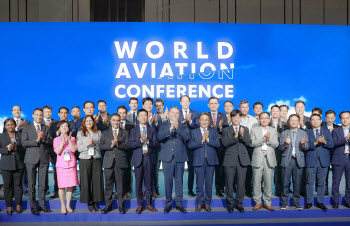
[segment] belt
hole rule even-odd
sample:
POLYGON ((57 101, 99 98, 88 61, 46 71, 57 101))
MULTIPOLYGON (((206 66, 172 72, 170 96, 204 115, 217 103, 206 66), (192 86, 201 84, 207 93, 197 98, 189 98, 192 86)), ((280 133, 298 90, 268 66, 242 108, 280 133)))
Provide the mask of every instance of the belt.
POLYGON ((291 159, 296 159, 296 156, 293 156, 292 154, 291 159))
POLYGON ((350 153, 344 153, 345 156, 350 156, 350 153))
POLYGON ((264 157, 267 158, 267 154, 265 154, 264 157))

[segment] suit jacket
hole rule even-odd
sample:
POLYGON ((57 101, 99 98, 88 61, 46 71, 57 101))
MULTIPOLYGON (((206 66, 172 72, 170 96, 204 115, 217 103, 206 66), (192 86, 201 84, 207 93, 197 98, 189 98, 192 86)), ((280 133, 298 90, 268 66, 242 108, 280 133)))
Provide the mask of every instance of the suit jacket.
POLYGON ((306 167, 310 167, 311 168, 316 167, 316 166, 318 159, 318 155, 320 158, 320 160, 322 167, 326 167, 330 166, 330 149, 334 147, 333 139, 331 134, 329 130, 325 127, 320 126, 320 136, 324 136, 327 143, 326 144, 320 143, 315 146, 314 147, 314 143, 316 140, 313 130, 314 129, 308 129, 307 133, 309 140, 309 149, 307 150, 306 157, 306 167))
MULTIPOLYGON (((193 114, 191 116, 192 123, 191 124, 187 122, 186 123, 186 124, 189 128, 191 130, 199 127, 199 115, 197 111, 190 109, 189 108, 189 113, 193 114)), ((180 111, 179 122, 181 123, 184 119, 183 113, 182 112, 182 108, 180 111)))
MULTIPOLYGON (((24 120, 24 126, 30 124, 31 122, 29 120, 20 118, 23 120, 24 120)), ((6 128, 5 127, 5 122, 3 128, 3 133, 7 132, 6 128)), ((23 129, 23 128, 18 131, 20 133, 21 133, 23 129)))
POLYGON ((255 126, 259 126, 257 119, 253 116, 249 115, 246 116, 249 118, 248 123, 248 125, 247 125, 242 124, 242 120, 241 122, 241 125, 246 126, 249 130, 249 132, 251 132, 254 125, 255 128, 255 126))
POLYGON ((130 130, 134 127, 133 123, 129 121, 126 119, 125 118, 125 123, 124 127, 126 127, 123 129, 127 131, 130 132, 130 130))
MULTIPOLYGON (((140 127, 136 126, 131 129, 129 138, 130 142, 130 147, 133 151, 132 164, 135 167, 139 167, 141 164, 143 159, 143 155, 141 139, 140 127)), ((147 138, 149 142, 148 147, 148 152, 150 156, 150 159, 152 159, 152 155, 154 151, 155 147, 156 149, 158 145, 157 135, 155 129, 147 123, 147 138)))
MULTIPOLYGON (((264 158, 264 154, 262 150, 262 147, 264 143, 262 140, 263 137, 262 128, 260 125, 253 128, 250 134, 252 142, 250 146, 254 148, 251 165, 254 167, 260 167, 264 158)), ((277 165, 275 153, 275 148, 277 148, 279 144, 278 141, 278 136, 277 131, 273 128, 268 126, 266 131, 270 132, 270 139, 266 141, 267 147, 267 149, 266 153, 268 162, 271 167, 275 167, 277 165)))
POLYGON ((7 132, 3 132, 5 133, 0 134, 0 152, 1 156, 0 163, 0 169, 5 170, 12 170, 23 169, 24 167, 24 150, 22 149, 21 142, 21 134, 17 132, 15 133, 15 137, 17 145, 17 151, 8 151, 8 150, 7 146, 12 143, 9 135, 7 132))
MULTIPOLYGON (((292 143, 287 147, 286 148, 285 138, 289 136, 292 142, 292 132, 289 128, 288 130, 282 132, 282 133, 279 140, 280 146, 279 144, 279 149, 283 152, 282 157, 281 166, 284 167, 288 167, 289 163, 290 163, 293 150, 293 148, 292 143)), ((301 167, 305 167, 305 153, 304 153, 308 148, 308 141, 305 143, 304 148, 301 144, 301 141, 305 136, 308 140, 307 132, 303 130, 298 128, 297 131, 295 145, 296 143, 295 151, 297 162, 300 168, 301 167)))
MULTIPOLYGON (((221 119, 222 121, 223 119, 222 127, 224 127, 228 126, 228 122, 227 119, 226 114, 222 113, 217 111, 217 117, 215 125, 215 129, 218 129, 218 125, 221 119)), ((213 120, 211 114, 211 112, 208 112, 210 116, 209 118, 210 122, 209 120, 209 125, 210 127, 213 123, 213 120)), ((221 134, 223 132, 218 130, 218 131, 221 139, 221 134)))
POLYGON ((247 146, 250 146, 251 142, 251 141, 248 128, 243 126, 239 126, 239 131, 241 127, 242 128, 244 129, 243 136, 243 138, 240 134, 237 139, 234 135, 235 132, 233 126, 230 126, 223 128, 222 141, 223 146, 226 148, 223 162, 223 166, 227 166, 231 167, 236 166, 239 164, 243 166, 247 166, 250 165, 250 160, 247 149, 247 146))
POLYGON ((343 127, 341 126, 333 129, 332 135, 334 143, 334 150, 332 160, 332 165, 341 165, 345 159, 346 158, 350 158, 344 155, 345 149, 345 145, 347 141, 345 140, 343 127))
MULTIPOLYGON (((57 131, 58 131, 57 126, 57 125, 59 121, 56 121, 52 123, 50 129, 50 134, 53 139, 57 137, 58 136, 57 131)), ((75 137, 76 137, 77 133, 76 126, 74 122, 72 121, 68 121, 67 119, 67 121, 70 125, 69 133, 68 134, 71 132, 72 132, 72 136, 75 137)))
MULTIPOLYGON (((56 120, 51 118, 51 127, 54 122, 59 122, 56 120)), ((41 124, 44 124, 45 126, 45 122, 44 117, 41 122, 41 124)))
POLYGON ((188 161, 188 157, 186 149, 185 142, 190 139, 190 131, 188 127, 184 123, 179 123, 179 127, 172 133, 170 130, 171 123, 172 122, 168 121, 161 124, 158 134, 158 140, 162 143, 161 150, 159 156, 160 161, 170 162, 174 156, 175 162, 184 162, 188 161))
POLYGON ((53 146, 53 141, 49 132, 49 128, 41 123, 41 130, 44 134, 44 139, 39 141, 38 143, 36 140, 38 135, 37 134, 36 127, 35 129, 34 123, 30 123, 23 128, 21 140, 22 140, 22 146, 26 149, 24 163, 33 164, 42 163, 44 164, 49 163, 49 148, 53 146))
POLYGON ((208 127, 209 133, 209 142, 206 142, 202 143, 202 134, 201 129, 200 127, 193 130, 191 130, 191 137, 189 141, 188 146, 194 152, 193 155, 193 166, 202 166, 204 163, 205 159, 207 159, 209 165, 215 165, 219 164, 217 156, 216 149, 219 148, 220 144, 219 135, 216 129, 208 127), (205 157, 205 152, 207 156, 207 158, 205 158, 205 157))
POLYGON ((279 126, 279 124, 281 120, 279 117, 278 122, 277 129, 272 122, 273 121, 270 121, 269 126, 271 126, 271 127, 276 129, 278 133, 278 137, 280 137, 281 133, 286 130, 290 128, 289 127, 286 122, 282 121, 282 126, 279 126))
POLYGON ((99 147, 101 151, 105 151, 105 154, 103 159, 103 163, 102 167, 105 168, 112 168, 113 166, 113 162, 115 159, 115 163, 118 168, 128 168, 127 151, 129 151, 130 144, 129 143, 129 132, 120 128, 118 134, 117 138, 118 140, 118 144, 112 148, 111 147, 112 140, 114 140, 113 129, 111 126, 108 130, 103 131, 101 136, 100 141, 99 147))
MULTIPOLYGON (((130 110, 128 113, 127 111, 127 114, 126 119, 133 124, 133 116, 130 110)), ((139 122, 137 118, 137 110, 136 112, 136 125, 139 125, 139 122)))

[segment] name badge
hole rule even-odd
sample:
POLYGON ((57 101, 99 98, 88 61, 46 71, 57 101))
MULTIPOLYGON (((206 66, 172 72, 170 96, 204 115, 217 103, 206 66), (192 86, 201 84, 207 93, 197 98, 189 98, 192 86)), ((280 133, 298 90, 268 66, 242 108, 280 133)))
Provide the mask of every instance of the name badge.
POLYGON ((143 154, 148 153, 148 147, 146 143, 145 142, 142 146, 143 154))
POLYGON ((349 153, 349 143, 346 143, 345 146, 345 153, 349 153))
POLYGON ((70 156, 69 152, 65 152, 67 153, 64 153, 64 160, 66 161, 70 161, 71 159, 70 160, 70 156))
POLYGON ((265 142, 262 146, 262 151, 267 151, 267 144, 265 142))
POLYGON ((94 147, 92 146, 91 145, 88 149, 88 155, 89 155, 93 156, 94 154, 94 147))

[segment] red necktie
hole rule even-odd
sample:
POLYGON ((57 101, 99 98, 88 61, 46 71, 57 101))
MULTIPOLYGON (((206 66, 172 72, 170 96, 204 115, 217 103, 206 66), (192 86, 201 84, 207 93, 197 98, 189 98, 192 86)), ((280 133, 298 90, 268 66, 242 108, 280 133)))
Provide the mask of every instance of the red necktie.
POLYGON ((216 113, 213 113, 213 121, 215 124, 216 120, 216 113))
POLYGON ((39 125, 37 125, 37 133, 39 134, 41 131, 39 125))

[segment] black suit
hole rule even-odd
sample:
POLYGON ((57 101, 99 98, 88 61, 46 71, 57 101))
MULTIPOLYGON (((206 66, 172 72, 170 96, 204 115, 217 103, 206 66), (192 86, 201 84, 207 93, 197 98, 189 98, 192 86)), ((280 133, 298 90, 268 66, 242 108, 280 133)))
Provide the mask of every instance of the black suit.
MULTIPOLYGON (((218 127, 219 124, 222 119, 223 121, 222 126, 223 128, 228 126, 228 122, 227 119, 226 114, 217 111, 216 121, 215 126, 214 128, 218 130, 220 141, 220 146, 217 150, 217 155, 219 163, 219 164, 215 166, 215 184, 216 190, 224 190, 225 182, 225 176, 223 164, 224 154, 225 149, 222 145, 222 141, 221 138, 222 132, 218 127)), ((210 116, 210 120, 209 125, 210 126, 213 124, 212 113, 208 112, 210 116)))
POLYGON ((7 146, 12 143, 12 142, 8 133, 4 132, 5 133, 0 134, 0 152, 1 156, 0 163, 0 168, 2 171, 3 180, 4 184, 4 195, 7 208, 8 207, 12 207, 12 198, 14 194, 15 200, 16 205, 22 205, 22 191, 23 193, 22 185, 22 181, 24 165, 23 160, 24 162, 24 152, 21 146, 21 138, 20 134, 16 132, 15 136, 17 151, 8 151, 7 146))
MULTIPOLYGON (((131 163, 132 157, 133 152, 131 150, 126 152, 127 153, 127 157, 128 167, 125 174, 124 179, 125 177, 124 184, 124 192, 126 193, 130 193, 132 192, 133 180, 132 171, 132 167, 131 163)), ((134 127, 135 127, 133 123, 125 119, 125 122, 123 126, 126 131, 130 134, 130 130, 134 127)), ((120 127, 122 127, 122 123, 121 121, 120 127)))
POLYGON ((226 198, 228 206, 233 207, 234 205, 233 191, 233 187, 235 175, 237 175, 237 183, 236 206, 242 207, 245 194, 245 184, 247 168, 250 164, 250 160, 247 148, 251 143, 251 141, 248 128, 243 126, 238 126, 238 132, 242 128, 244 129, 243 136, 239 135, 236 139, 235 135, 234 137, 235 131, 232 125, 227 127, 223 128, 222 141, 223 146, 226 147, 223 164, 225 170, 226 192, 226 198))
POLYGON ((39 205, 44 207, 45 197, 45 189, 47 177, 48 168, 49 164, 49 147, 52 146, 52 139, 49 132, 49 128, 46 126, 41 124, 41 130, 44 134, 44 138, 38 142, 36 140, 38 135, 34 123, 25 126, 22 133, 22 145, 26 150, 24 162, 26 166, 28 177, 28 185, 29 199, 31 208, 36 208, 35 192, 36 180, 37 168, 39 173, 38 182, 38 187, 39 205))
POLYGON ((106 209, 112 209, 112 195, 113 191, 114 183, 116 183, 116 192, 118 196, 118 203, 119 207, 124 207, 124 198, 123 194, 124 182, 124 177, 127 169, 129 165, 128 162, 127 153, 130 149, 129 140, 129 132, 120 128, 117 136, 118 144, 111 149, 111 144, 114 139, 114 132, 112 127, 111 127, 102 133, 99 146, 100 150, 105 151, 102 167, 104 168, 105 180, 105 193, 106 209))

